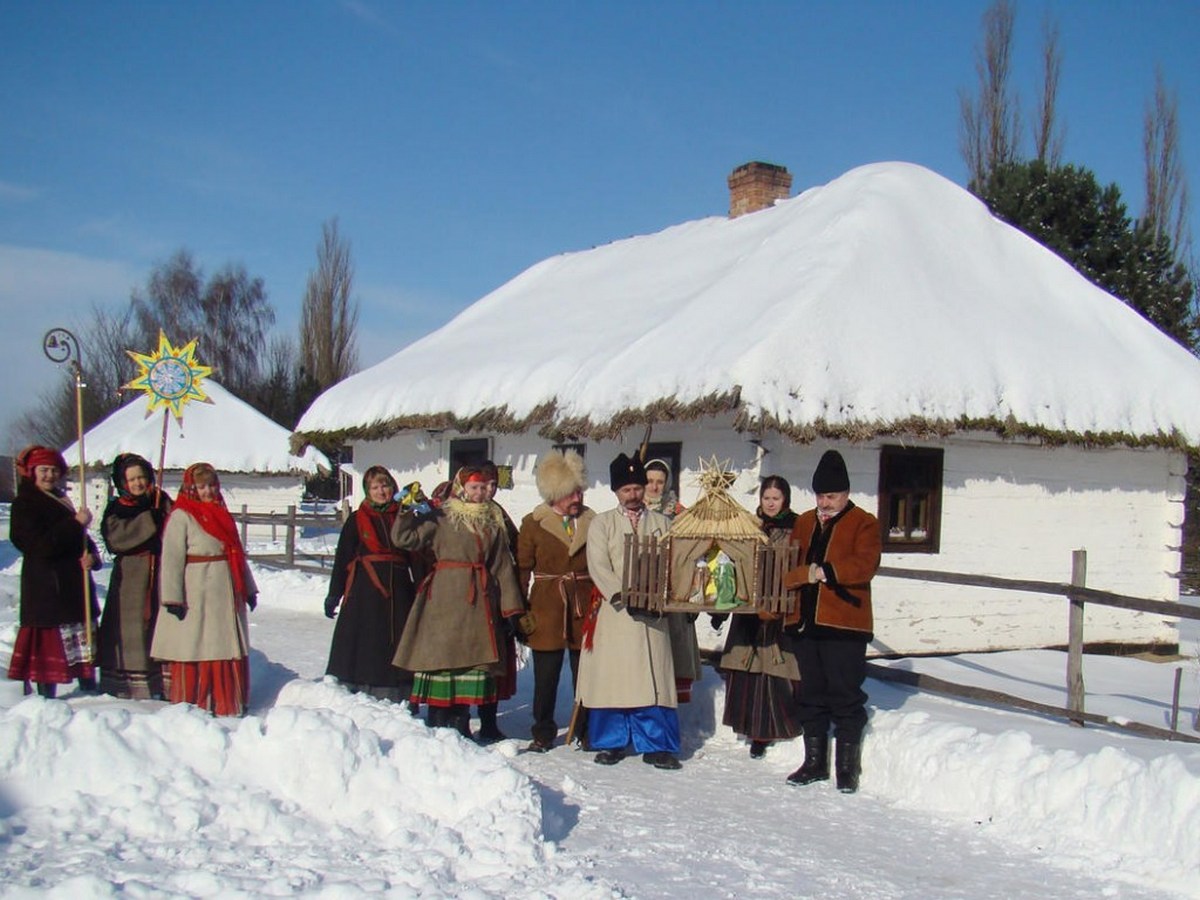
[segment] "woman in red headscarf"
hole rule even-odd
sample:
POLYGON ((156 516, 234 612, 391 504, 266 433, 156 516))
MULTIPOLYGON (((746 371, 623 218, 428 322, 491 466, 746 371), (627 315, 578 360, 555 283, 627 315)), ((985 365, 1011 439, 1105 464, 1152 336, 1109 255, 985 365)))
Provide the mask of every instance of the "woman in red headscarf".
MULTIPOLYGON (((91 579, 90 570, 101 567, 98 551, 86 533, 93 516, 86 507, 76 510, 60 484, 67 467, 62 455, 51 448, 37 445, 22 450, 16 460, 20 480, 17 495, 11 506, 10 539, 23 556, 20 586, 20 625, 7 677, 25 682, 25 693, 32 693, 31 683, 36 683, 39 695, 54 698, 58 685, 78 679, 81 690, 95 689, 95 671, 85 634, 84 578, 91 579)), ((90 592, 93 621, 99 613, 93 584, 90 592)))
POLYGON ((169 663, 170 703, 192 703, 219 715, 240 715, 245 712, 249 694, 249 648, 247 611, 256 607, 257 590, 233 519, 226 508, 215 469, 207 463, 196 463, 185 471, 182 486, 163 534, 160 587, 161 604, 150 655, 169 663))
POLYGON ((390 533, 393 544, 403 550, 431 549, 436 560, 432 572, 421 584, 392 664, 415 673, 412 702, 427 704, 429 725, 455 728, 469 738, 469 708, 496 701, 496 678, 506 672, 506 643, 497 638, 502 618, 520 616, 524 609, 499 508, 487 499, 487 477, 479 468, 463 467, 455 478, 452 496, 435 509, 419 509, 398 515, 390 533))

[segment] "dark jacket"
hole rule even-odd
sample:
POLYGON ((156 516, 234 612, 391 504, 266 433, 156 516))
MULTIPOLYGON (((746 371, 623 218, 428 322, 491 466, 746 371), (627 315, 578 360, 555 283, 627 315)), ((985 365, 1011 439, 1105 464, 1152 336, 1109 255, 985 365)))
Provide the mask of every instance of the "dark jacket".
MULTIPOLYGON (((83 576, 80 559, 86 545, 95 560, 99 559, 98 551, 70 508, 29 481, 22 479, 11 507, 10 539, 23 556, 21 578, 20 623, 21 627, 55 627, 84 621, 83 576)), ((91 589, 93 622, 99 615, 93 583, 91 589)))

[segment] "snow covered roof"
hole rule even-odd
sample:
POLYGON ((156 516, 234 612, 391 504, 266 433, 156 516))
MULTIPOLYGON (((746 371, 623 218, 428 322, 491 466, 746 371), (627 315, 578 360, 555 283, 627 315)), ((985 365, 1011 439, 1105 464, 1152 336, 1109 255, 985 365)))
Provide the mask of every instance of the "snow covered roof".
MULTIPOLYGON (((210 462, 221 473, 272 473, 301 472, 315 474, 319 469, 332 470, 327 456, 310 446, 299 456, 289 453, 289 432, 213 381, 206 379, 201 386, 213 403, 192 402, 183 407, 183 427, 172 417, 169 421, 165 469, 183 469, 198 461, 210 462)), ((159 460, 163 419, 161 410, 146 417, 147 402, 139 398, 116 410, 83 435, 88 466, 108 466, 119 453, 137 452, 157 466, 159 460)), ((79 463, 78 441, 64 450, 64 456, 71 467, 79 463)))
POLYGON ((1043 246, 996 218, 970 193, 924 167, 892 162, 864 166, 765 210, 734 219, 710 217, 585 251, 547 258, 478 301, 440 329, 319 395, 298 424, 294 447, 319 433, 372 439, 410 428, 511 431, 536 428, 548 436, 610 437, 639 422, 685 419, 720 412, 733 415, 739 428, 777 430, 797 440, 984 429, 1057 441, 1200 446, 1200 361, 1043 246))

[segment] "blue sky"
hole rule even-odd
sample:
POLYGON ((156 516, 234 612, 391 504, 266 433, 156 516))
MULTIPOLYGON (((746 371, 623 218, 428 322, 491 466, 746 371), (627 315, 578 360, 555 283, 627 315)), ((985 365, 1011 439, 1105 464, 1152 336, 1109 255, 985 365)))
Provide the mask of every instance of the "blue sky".
MULTIPOLYGON (((0 355, 6 361, 0 422, 8 421, 62 375, 40 352, 45 330, 84 322, 91 304, 120 305, 156 265, 182 246, 209 272, 232 262, 263 278, 283 330, 293 333, 323 222, 336 215, 356 261, 362 363, 378 362, 539 260, 727 210, 726 174, 741 163, 758 158, 788 166, 796 193, 865 163, 894 159, 920 163, 961 184, 966 180, 958 146, 959 90, 973 91, 984 1, 948 0, 917 2, 380 2, 373 0, 286 2, 0 2, 0 314, 0 355)), ((1200 207, 1199 2, 1018 2, 1014 83, 1031 115, 1038 91, 1041 18, 1047 11, 1058 20, 1064 61, 1059 102, 1066 160, 1090 167, 1104 183, 1117 182, 1134 215, 1142 205, 1142 120, 1158 64, 1179 95, 1184 162, 1200 207)))

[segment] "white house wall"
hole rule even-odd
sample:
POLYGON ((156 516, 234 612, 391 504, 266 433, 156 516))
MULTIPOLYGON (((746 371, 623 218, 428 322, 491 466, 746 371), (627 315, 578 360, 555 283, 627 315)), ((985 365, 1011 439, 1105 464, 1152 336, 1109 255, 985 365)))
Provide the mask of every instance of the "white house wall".
MULTIPOLYGON (((1161 450, 1050 448, 974 435, 952 437, 943 442, 907 442, 907 446, 944 448, 944 478, 940 550, 937 554, 885 553, 883 565, 1064 583, 1070 580, 1072 551, 1083 548, 1088 554, 1087 586, 1139 597, 1177 601, 1185 464, 1182 454, 1161 450)), ((1065 597, 933 584, 881 576, 875 581, 876 652, 905 654, 1041 647, 1066 644, 1067 604, 1065 597)), ((781 474, 793 485, 793 507, 799 511, 811 505, 810 477, 823 451, 836 446, 846 459, 854 502, 877 515, 879 447, 899 440, 843 444, 820 441, 804 446, 770 434, 758 442, 733 431, 727 419, 654 427, 653 442, 681 441, 683 471, 675 478, 682 504, 691 505, 700 493, 695 482, 701 458, 728 462, 739 475, 730 493, 749 509, 755 509, 759 476, 781 474)), ((375 464, 388 465, 402 485, 417 479, 428 493, 447 476, 450 433, 417 432, 354 445, 355 473, 375 464)), ((551 443, 535 435, 492 435, 492 457, 496 464, 513 466, 514 488, 496 496, 516 523, 540 502, 534 482, 534 465, 551 443)), ((1088 604, 1085 622, 1086 642, 1171 643, 1177 638, 1173 619, 1088 604)), ((585 502, 600 512, 616 505, 608 484, 608 463, 617 453, 634 451, 643 434, 636 428, 622 441, 587 442, 585 454, 591 484, 585 502)), ((361 484, 354 476, 352 503, 362 500, 361 484)))

